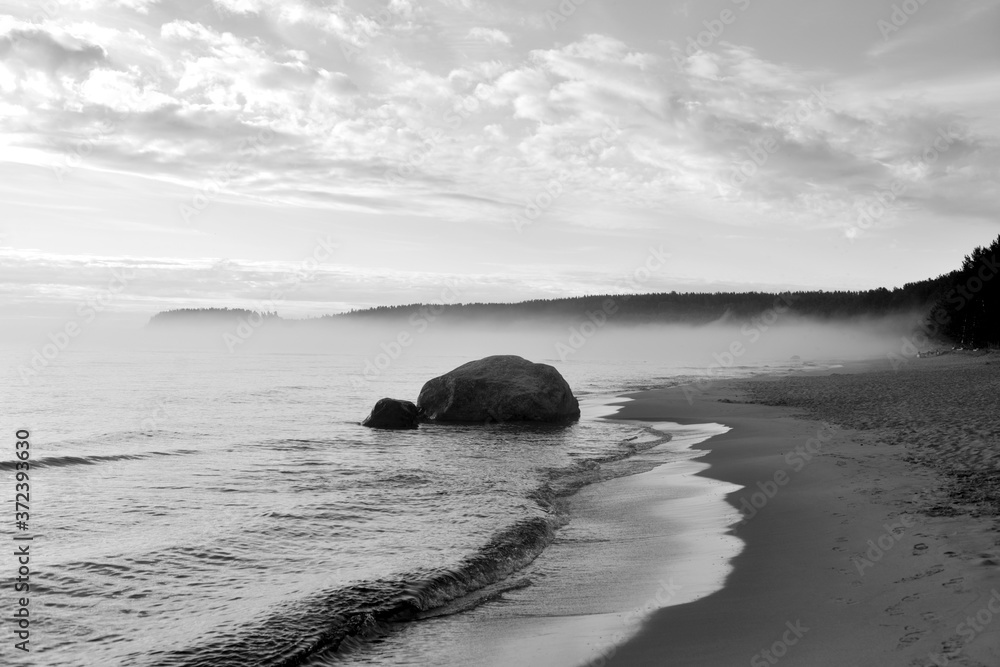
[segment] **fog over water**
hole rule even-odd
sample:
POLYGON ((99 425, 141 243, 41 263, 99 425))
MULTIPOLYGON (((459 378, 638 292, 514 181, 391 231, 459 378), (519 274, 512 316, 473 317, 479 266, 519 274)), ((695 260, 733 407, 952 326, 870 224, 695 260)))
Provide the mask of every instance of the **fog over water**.
POLYGON ((62 325, 34 330, 5 330, 0 342, 23 350, 26 361, 37 352, 48 358, 95 346, 134 349, 188 349, 238 354, 265 352, 299 352, 356 355, 364 367, 370 362, 380 372, 411 357, 452 356, 480 357, 495 354, 515 354, 534 360, 645 360, 674 366, 697 367, 754 365, 786 361, 797 355, 803 362, 882 357, 900 348, 919 328, 919 314, 836 321, 819 321, 773 312, 742 321, 722 321, 704 325, 668 324, 629 324, 611 320, 599 325, 589 320, 563 321, 458 321, 441 316, 432 321, 417 314, 408 318, 320 320, 270 320, 251 324, 245 320, 211 320, 146 327, 107 321, 97 322, 72 337, 62 325))
POLYGON ((785 359, 793 354, 810 359, 838 357, 853 358, 879 355, 919 323, 919 314, 845 321, 818 321, 787 314, 768 313, 742 321, 723 321, 702 325, 672 324, 629 324, 611 320, 598 324, 583 318, 573 322, 564 320, 462 321, 442 316, 433 321, 416 311, 412 317, 380 320, 266 321, 256 327, 235 322, 168 326, 135 338, 139 344, 212 346, 235 351, 279 351, 285 347, 318 352, 363 353, 389 352, 397 346, 406 353, 483 355, 502 351, 540 358, 609 358, 652 359, 673 362, 711 361, 715 354, 732 350, 743 360, 785 359))

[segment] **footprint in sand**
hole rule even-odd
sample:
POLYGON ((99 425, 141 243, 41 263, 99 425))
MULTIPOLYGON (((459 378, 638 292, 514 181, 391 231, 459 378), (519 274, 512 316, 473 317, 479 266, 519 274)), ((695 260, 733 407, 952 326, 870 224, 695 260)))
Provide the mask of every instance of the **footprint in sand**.
POLYGON ((959 654, 964 646, 963 642, 953 639, 949 639, 941 643, 941 653, 948 657, 953 658, 959 654))
POLYGON ((964 577, 957 577, 943 583, 942 586, 952 588, 956 590, 956 592, 961 592, 965 589, 962 585, 964 582, 964 577))
POLYGON ((919 640, 924 633, 924 632, 912 626, 907 626, 903 629, 907 634, 900 638, 897 650, 901 649, 919 640))
POLYGON ((907 595, 898 602, 884 610, 891 615, 898 615, 902 614, 902 605, 905 603, 914 601, 919 599, 920 595, 907 595))
POLYGON ((924 543, 917 543, 913 548, 912 555, 922 555, 922 553, 928 549, 928 545, 924 543))
POLYGON ((943 617, 939 614, 930 610, 929 612, 924 612, 920 615, 922 619, 928 622, 936 622, 942 620, 943 617))
POLYGON ((899 583, 921 579, 938 574, 944 570, 944 565, 938 564, 921 573, 917 574, 897 580, 895 583, 899 583))
POLYGON ((835 539, 835 542, 842 543, 842 542, 846 542, 849 540, 845 537, 839 537, 835 539))

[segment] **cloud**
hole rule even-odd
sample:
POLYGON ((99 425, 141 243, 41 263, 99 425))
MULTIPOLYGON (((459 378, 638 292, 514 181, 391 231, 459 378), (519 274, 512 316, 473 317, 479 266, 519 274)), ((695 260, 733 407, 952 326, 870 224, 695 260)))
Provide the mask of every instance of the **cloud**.
POLYGON ((0 39, 0 59, 9 71, 17 72, 23 75, 32 70, 39 70, 51 77, 67 75, 79 78, 86 75, 89 70, 107 60, 107 53, 101 46, 84 41, 72 34, 62 30, 48 31, 27 23, 19 22, 7 25, 0 39))
POLYGON ((141 14, 147 14, 150 7, 159 3, 159 0, 111 0, 111 4, 118 7, 122 7, 131 9, 141 14))
POLYGON ((925 11, 922 5, 919 11, 911 15, 894 6, 880 21, 879 28, 882 38, 870 47, 866 54, 871 58, 884 60, 888 56, 909 57, 918 62, 934 65, 925 58, 920 58, 920 52, 947 55, 949 51, 963 51, 989 41, 995 34, 996 21, 1000 18, 1000 0, 959 0, 948 5, 947 9, 936 12, 925 11))
POLYGON ((265 0, 213 0, 214 5, 221 11, 226 12, 243 15, 252 14, 259 14, 271 5, 265 0))
MULTIPOLYGON (((542 296, 558 294, 568 286, 545 271, 458 273, 344 266, 340 259, 305 264, 306 257, 299 261, 260 261, 207 257, 190 259, 85 255, 60 255, 31 251, 11 251, 0 247, 0 296, 14 310, 34 309, 43 302, 50 313, 71 313, 89 298, 100 295, 114 275, 125 276, 128 288, 108 307, 109 312, 142 314, 145 318, 163 309, 222 305, 262 309, 275 292, 283 295, 276 309, 286 317, 314 316, 389 303, 435 302, 445 284, 466 284, 466 299, 499 300, 511 292, 542 296)), ((567 274, 572 292, 580 295, 621 283, 623 276, 609 272, 601 275, 567 274)))
POLYGON ((63 9, 79 10, 85 12, 96 12, 102 10, 106 10, 129 9, 141 15, 148 15, 150 7, 159 4, 160 0, 59 0, 63 9))
POLYGON ((355 10, 345 4, 322 6, 299 0, 212 0, 221 13, 264 16, 279 27, 309 27, 323 32, 354 48, 367 48, 372 41, 386 35, 411 33, 415 28, 414 19, 421 13, 413 5, 403 0, 395 0, 385 7, 371 14, 355 10))
MULTIPOLYGON (((609 35, 587 34, 552 47, 518 52, 511 24, 491 3, 453 3, 443 8, 453 24, 437 25, 445 15, 399 0, 372 16, 341 5, 325 8, 298 0, 214 0, 222 15, 208 13, 124 30, 87 23, 0 25, 0 89, 5 90, 3 135, 13 147, 63 151, 96 134, 110 116, 122 118, 91 153, 83 167, 126 171, 205 188, 234 161, 239 169, 224 178, 227 195, 303 206, 401 212, 504 226, 554 180, 562 193, 544 215, 553 224, 616 227, 632 224, 627 212, 714 208, 714 217, 740 225, 797 223, 822 228, 850 223, 857 200, 899 178, 908 185, 906 206, 946 208, 955 196, 955 211, 987 211, 990 207, 980 174, 995 175, 999 148, 984 131, 991 118, 963 119, 943 105, 909 97, 904 105, 865 81, 841 82, 830 74, 770 61, 746 46, 727 43, 687 56, 676 45, 666 54, 647 53, 609 35), (962 121, 963 140, 934 164, 913 163, 937 129, 962 121), (478 45, 464 52, 421 50, 447 32, 478 45), (360 55, 346 60, 336 44, 356 44, 360 55), (266 131, 272 140, 246 151, 248 141, 266 131), (622 210, 616 220, 598 218, 596 210, 622 210)), ((979 75, 962 85, 961 94, 982 100, 988 89, 979 75)))
POLYGON ((496 29, 490 28, 474 27, 469 32, 469 37, 473 39, 481 40, 491 44, 496 44, 511 45, 511 40, 509 36, 503 31, 496 29))

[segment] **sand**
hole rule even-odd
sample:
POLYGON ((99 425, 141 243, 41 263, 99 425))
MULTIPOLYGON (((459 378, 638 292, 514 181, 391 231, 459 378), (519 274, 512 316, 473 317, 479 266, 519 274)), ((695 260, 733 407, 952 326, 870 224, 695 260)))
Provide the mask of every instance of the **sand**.
POLYGON ((700 445, 710 452, 701 460, 711 466, 699 474, 745 487, 727 497, 745 516, 730 532, 746 542, 722 590, 692 602, 654 612, 639 634, 600 664, 623 666, 831 665, 892 666, 953 665, 991 667, 1000 666, 1000 536, 997 518, 997 486, 1000 446, 1000 356, 952 355, 911 361, 893 371, 885 364, 855 366, 798 377, 713 383, 689 402, 680 387, 635 394, 617 416, 622 419, 725 424, 733 429, 700 445))

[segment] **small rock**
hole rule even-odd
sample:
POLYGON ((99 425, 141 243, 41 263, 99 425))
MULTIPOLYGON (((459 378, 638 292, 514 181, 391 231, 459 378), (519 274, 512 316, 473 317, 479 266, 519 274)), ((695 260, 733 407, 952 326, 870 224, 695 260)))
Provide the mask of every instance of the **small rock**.
POLYGON ((377 402, 371 412, 360 425, 367 427, 383 429, 414 429, 418 428, 421 412, 413 402, 403 400, 387 398, 383 398, 377 402))

